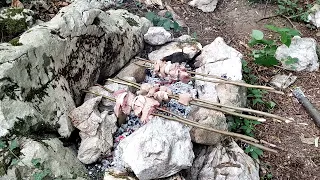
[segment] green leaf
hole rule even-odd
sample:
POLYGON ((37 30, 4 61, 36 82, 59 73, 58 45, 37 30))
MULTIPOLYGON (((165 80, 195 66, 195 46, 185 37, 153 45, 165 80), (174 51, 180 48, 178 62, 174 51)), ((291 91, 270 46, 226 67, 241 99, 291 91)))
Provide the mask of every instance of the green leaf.
POLYGON ((258 98, 253 100, 253 105, 256 105, 257 103, 264 104, 264 100, 263 102, 262 99, 258 98))
POLYGON ((282 32, 281 31, 280 36, 281 34, 280 41, 288 47, 290 46, 291 42, 291 36, 290 38, 286 32, 282 32))
POLYGON ((285 60, 285 64, 288 65, 296 64, 299 60, 298 58, 293 58, 290 56, 285 60))
POLYGON ((165 20, 163 24, 163 28, 168 31, 170 30, 171 22, 171 21, 167 19, 168 20, 165 20))
POLYGON ((145 16, 146 18, 152 22, 153 22, 154 19, 157 15, 153 12, 147 12, 145 16))
POLYGON ((41 159, 42 158, 35 158, 37 159, 32 159, 31 162, 32 163, 34 167, 39 168, 41 167, 41 161, 40 163, 41 159))
POLYGON ((244 152, 246 153, 249 153, 251 151, 251 147, 249 146, 247 147, 246 148, 244 152))
POLYGON ((179 24, 175 21, 173 23, 174 27, 173 28, 175 32, 176 30, 176 32, 180 30, 181 28, 179 24))
POLYGON ((270 173, 268 173, 266 177, 268 178, 266 179, 272 179, 273 175, 270 173))
POLYGON ((5 142, 0 140, 0 149, 4 149, 6 147, 6 143, 5 142))
POLYGON ((272 101, 269 101, 265 104, 267 105, 269 109, 273 109, 276 105, 276 103, 272 101))
POLYGON ((13 166, 18 164, 19 162, 19 160, 15 158, 13 159, 12 160, 10 166, 13 166))
POLYGON ((33 179, 36 180, 42 180, 50 174, 51 172, 51 171, 47 169, 42 171, 41 171, 33 174, 33 179))
POLYGON ((251 157, 254 159, 258 159, 258 154, 254 151, 250 153, 251 157))
POLYGON ((255 63, 257 63, 257 64, 269 67, 275 65, 279 64, 278 63, 277 59, 273 56, 262 56, 264 57, 255 58, 255 63))
POLYGON ((257 148, 253 151, 259 156, 263 155, 263 151, 259 148, 257 148))
POLYGON ((171 12, 167 11, 166 12, 164 16, 165 17, 169 19, 172 19, 173 17, 171 12))
POLYGON ((263 32, 259 30, 252 30, 252 35, 251 36, 256 40, 262 40, 264 36, 263 32))
POLYGON ((13 150, 19 146, 16 139, 15 139, 11 141, 10 142, 9 149, 12 150, 13 150))
POLYGON ((282 5, 278 5, 278 7, 280 10, 284 10, 286 8, 282 5))

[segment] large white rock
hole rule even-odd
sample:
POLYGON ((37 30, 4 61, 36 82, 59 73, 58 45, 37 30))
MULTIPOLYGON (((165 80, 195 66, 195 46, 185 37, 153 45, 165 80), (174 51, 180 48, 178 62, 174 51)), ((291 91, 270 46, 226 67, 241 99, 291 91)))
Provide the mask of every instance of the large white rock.
POLYGON ((209 180, 259 180, 259 166, 246 154, 243 151, 234 141, 232 141, 224 146, 220 144, 216 146, 206 146, 208 147, 201 146, 199 150, 195 152, 197 157, 194 161, 189 173, 189 177, 186 179, 209 180))
POLYGON ((146 34, 145 33, 144 38, 145 42, 151 45, 162 45, 172 40, 173 38, 173 37, 170 32, 166 31, 163 27, 150 27, 146 34))
POLYGON ((151 121, 120 142, 117 150, 122 160, 127 167, 132 170, 139 179, 144 180, 168 177, 178 172, 191 166, 193 161, 194 155, 191 140, 189 133, 189 128, 184 125, 177 122, 162 119, 158 117, 154 117, 151 121))
MULTIPOLYGON (((242 54, 226 44, 221 37, 218 37, 210 44, 204 47, 201 54, 196 58, 196 66, 200 67, 196 69, 196 72, 206 74, 213 75, 221 77, 225 77, 232 80, 242 80, 242 66, 241 62, 242 54)), ((221 83, 214 83, 200 80, 196 80, 195 85, 198 91, 199 99, 203 99, 208 101, 235 106, 244 106, 245 104, 246 96, 245 89, 233 85, 229 85, 221 83)), ((204 125, 209 126, 215 129, 227 130, 227 126, 226 119, 223 113, 217 111, 200 108, 196 110, 191 114, 194 120, 204 125)), ((222 137, 220 134, 210 132, 197 128, 192 128, 191 134, 193 142, 208 145, 214 145, 220 142, 222 137)), ((196 75, 197 78, 203 78, 203 76, 196 75)))
POLYGON ((67 114, 82 102, 82 89, 86 89, 94 84, 99 80, 101 81, 119 70, 134 56, 143 48, 143 36, 151 25, 151 21, 134 15, 125 10, 111 10, 105 11, 103 4, 95 0, 78 0, 71 4, 61 9, 59 13, 50 21, 32 28, 22 34, 19 41, 23 46, 11 46, 7 44, 0 44, 0 136, 4 136, 11 132, 19 130, 18 123, 26 132, 40 124, 58 131, 61 136, 68 137, 73 129, 67 114))
POLYGON ((193 42, 189 41, 190 42, 172 42, 168 44, 163 46, 159 49, 151 52, 151 53, 148 54, 148 58, 153 61, 156 60, 161 60, 165 57, 173 54, 179 52, 183 52, 188 55, 189 59, 190 58, 194 57, 197 53, 198 51, 202 49, 202 45, 201 44, 197 42, 193 42))
MULTIPOLYGON (((210 44, 206 46, 202 49, 202 53, 197 57, 196 62, 196 66, 200 67, 196 69, 196 72, 211 75, 222 77, 226 77, 228 79, 238 81, 242 80, 242 64, 241 62, 242 54, 233 48, 227 45, 221 37, 218 37, 210 44)), ((219 97, 216 87, 219 83, 214 83, 198 80, 196 80, 195 83, 199 94, 199 98, 215 102, 219 102, 218 95, 219 97)), ((231 93, 234 92, 233 96, 223 94, 224 97, 237 98, 237 90, 227 90, 231 93)), ((199 78, 203 78, 203 76, 195 76, 199 78)), ((224 98, 224 101, 231 101, 224 98)), ((231 88, 239 88, 234 86, 231 88)), ((222 95, 219 96, 222 97, 222 95)))
POLYGON ((56 138, 51 139, 35 141, 30 139, 23 139, 20 144, 21 151, 20 160, 18 164, 11 167, 8 171, 6 175, 0 177, 0 179, 7 180, 18 180, 18 177, 22 177, 25 179, 33 179, 34 174, 39 171, 32 163, 32 159, 39 159, 40 163, 44 168, 44 169, 48 169, 51 173, 49 174, 50 178, 49 179, 59 178, 64 179, 87 179, 86 170, 85 166, 81 162, 77 160, 75 152, 68 148, 63 146, 62 142, 56 138))
POLYGON ((301 71, 305 70, 310 71, 315 71, 319 70, 319 63, 318 56, 316 52, 317 47, 317 43, 315 39, 311 38, 303 38, 296 36, 292 38, 292 40, 291 44, 288 48, 286 45, 281 45, 281 46, 277 48, 275 56, 277 60, 281 62, 283 67, 289 69, 297 71, 301 71), (299 60, 295 63, 286 63, 288 58, 288 57, 295 58, 299 60))
POLYGON ((193 0, 188 3, 191 6, 196 7, 204 12, 213 12, 216 8, 218 1, 219 0, 193 0))

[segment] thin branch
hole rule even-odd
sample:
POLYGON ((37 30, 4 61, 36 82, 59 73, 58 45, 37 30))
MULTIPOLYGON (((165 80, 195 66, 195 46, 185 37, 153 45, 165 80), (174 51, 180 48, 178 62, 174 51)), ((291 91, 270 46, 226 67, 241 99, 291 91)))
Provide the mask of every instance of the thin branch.
POLYGON ((177 117, 175 118, 171 116, 168 116, 161 114, 152 113, 152 115, 158 116, 160 117, 174 121, 177 121, 191 126, 199 128, 210 131, 221 134, 229 136, 244 139, 253 142, 259 142, 257 139, 244 135, 236 133, 225 131, 219 130, 204 126, 196 122, 188 120, 189 119, 183 118, 170 112, 168 113, 177 117))
POLYGON ((246 143, 254 146, 263 150, 268 151, 275 153, 278 153, 278 151, 264 146, 256 143, 253 143, 253 142, 242 139, 238 139, 246 143))

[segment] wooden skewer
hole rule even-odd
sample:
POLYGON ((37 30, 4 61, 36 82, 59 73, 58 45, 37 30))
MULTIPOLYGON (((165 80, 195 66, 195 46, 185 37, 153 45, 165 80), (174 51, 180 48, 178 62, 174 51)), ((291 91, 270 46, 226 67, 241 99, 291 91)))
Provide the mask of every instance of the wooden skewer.
MULTIPOLYGON (((234 85, 241 86, 249 88, 253 88, 264 89, 270 92, 272 92, 280 94, 284 94, 283 92, 275 90, 273 87, 263 86, 257 85, 253 85, 236 81, 229 80, 225 78, 220 77, 215 75, 210 75, 202 73, 199 73, 191 71, 186 71, 191 74, 200 75, 206 77, 210 77, 216 79, 220 79, 218 80, 208 80, 210 79, 192 77, 191 78, 198 80, 210 82, 217 83, 231 84, 234 85)), ((153 62, 149 60, 144 59, 139 57, 136 57, 136 59, 147 62, 151 64, 153 64, 153 62)), ((148 68, 152 68, 153 67, 143 64, 139 64, 135 62, 134 62, 136 65, 148 68)))
MULTIPOLYGON (((160 108, 155 108, 159 111, 161 111, 167 113, 176 117, 176 118, 173 117, 160 114, 152 113, 152 115, 162 117, 162 118, 170 120, 179 122, 185 124, 195 127, 199 128, 213 132, 229 136, 233 137, 238 138, 242 141, 255 146, 261 149, 275 153, 277 153, 277 151, 264 146, 259 144, 256 144, 260 142, 256 139, 255 138, 240 134, 226 131, 219 130, 212 128, 204 126, 198 123, 182 117, 175 114, 171 112, 160 108)), ((84 90, 83 92, 90 93, 98 96, 102 96, 102 97, 114 102, 116 101, 116 99, 111 97, 105 96, 95 92, 89 91, 84 90)))
MULTIPOLYGON (((268 117, 280 120, 287 123, 294 121, 277 115, 276 115, 265 112, 260 111, 252 109, 246 108, 237 107, 233 106, 216 103, 204 100, 195 98, 194 97, 190 103, 191 104, 199 106, 206 108, 215 110, 220 111, 228 111, 224 113, 230 114, 235 112, 230 111, 226 109, 218 108, 219 107, 222 107, 239 111, 243 112, 247 112, 265 116, 268 117), (211 106, 203 105, 198 103, 197 102, 204 103, 204 104, 213 105, 211 106), (219 106, 217 107, 213 107, 215 106, 219 106), (197 101, 196 102, 192 102, 195 101, 197 101)), ((135 87, 139 89, 140 89, 140 84, 133 82, 117 77, 119 79, 122 81, 124 81, 126 85, 134 86, 135 87)), ((266 119, 256 117, 255 121, 256 120, 262 122, 266 121, 264 120, 266 119)), ((177 99, 180 97, 173 95, 168 96, 171 98, 177 99)), ((248 118, 247 115, 241 114, 243 118, 248 118)), ((238 113, 234 116, 238 116, 240 114, 238 113)), ((117 83, 121 83, 120 81, 116 81, 117 83)), ((251 117, 255 117, 253 116, 249 116, 249 118, 251 117)))
MULTIPOLYGON (((261 122, 265 122, 266 120, 266 119, 254 116, 248 115, 243 114, 227 110, 228 109, 223 109, 218 107, 205 105, 206 104, 200 104, 196 102, 192 102, 191 100, 190 104, 202 107, 209 109, 216 110, 228 114, 244 118, 252 120, 255 120, 261 122)), ((130 86, 137 87, 135 88, 140 89, 140 86, 138 86, 132 83, 121 81, 116 80, 112 79, 107 79, 113 82, 130 86)), ((178 100, 178 98, 174 96, 171 95, 168 97, 178 100)))

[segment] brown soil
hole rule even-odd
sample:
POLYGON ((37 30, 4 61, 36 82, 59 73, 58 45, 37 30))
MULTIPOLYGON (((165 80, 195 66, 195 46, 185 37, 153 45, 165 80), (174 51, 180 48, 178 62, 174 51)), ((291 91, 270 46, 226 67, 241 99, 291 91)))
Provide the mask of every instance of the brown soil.
MULTIPOLYGON (((295 123, 287 124, 270 121, 257 126, 256 137, 277 145, 281 149, 278 154, 274 154, 265 152, 261 159, 261 179, 270 172, 273 176, 273 179, 295 179, 299 180, 304 179, 320 179, 320 150, 313 145, 304 144, 299 137, 302 135, 307 138, 320 136, 320 130, 314 123, 303 108, 293 96, 290 90, 285 90, 285 95, 269 94, 268 97, 277 103, 277 107, 272 113, 282 116, 295 119, 295 123)), ((223 37, 228 44, 238 50, 244 55, 244 59, 250 62, 252 59, 249 55, 251 51, 241 44, 246 44, 249 40, 252 29, 257 29, 262 30, 271 36, 273 35, 262 27, 267 24, 273 24, 282 27, 292 27, 291 23, 286 19, 281 17, 275 17, 256 22, 262 18, 274 15, 275 6, 271 5, 259 4, 251 5, 245 0, 220 0, 217 9, 212 13, 205 13, 180 1, 173 1, 169 3, 174 9, 185 21, 189 29, 190 33, 196 32, 199 41, 204 45, 211 43, 215 38, 219 36, 223 37)), ((294 75, 298 76, 298 80, 291 86, 298 86, 302 88, 306 95, 315 106, 320 110, 320 72, 301 72, 299 73, 293 72, 294 75)), ((280 73, 288 74, 291 72, 275 68, 262 68, 257 66, 252 63, 249 63, 257 76, 260 77, 261 84, 267 85, 273 75, 280 73)), ((293 22, 294 26, 301 31, 304 37, 312 37, 318 40, 320 39, 316 35, 317 31, 306 28, 305 24, 293 22)))

